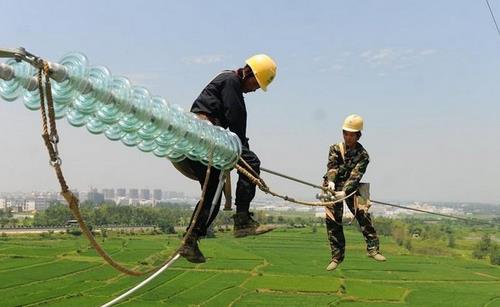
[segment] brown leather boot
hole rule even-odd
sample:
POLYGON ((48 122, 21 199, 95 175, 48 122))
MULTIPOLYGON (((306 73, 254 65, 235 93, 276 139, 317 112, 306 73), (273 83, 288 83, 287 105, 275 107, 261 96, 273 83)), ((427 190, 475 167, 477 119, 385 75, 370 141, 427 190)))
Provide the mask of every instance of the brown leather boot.
POLYGON ((258 235, 266 233, 272 231, 277 227, 271 226, 260 226, 260 224, 252 218, 253 213, 249 212, 240 212, 233 215, 234 223, 234 237, 239 238, 251 235, 258 235))
POLYGON ((198 239, 196 236, 192 235, 189 237, 185 238, 184 243, 181 248, 179 254, 183 257, 190 262, 195 263, 203 263, 207 261, 198 246, 198 239))

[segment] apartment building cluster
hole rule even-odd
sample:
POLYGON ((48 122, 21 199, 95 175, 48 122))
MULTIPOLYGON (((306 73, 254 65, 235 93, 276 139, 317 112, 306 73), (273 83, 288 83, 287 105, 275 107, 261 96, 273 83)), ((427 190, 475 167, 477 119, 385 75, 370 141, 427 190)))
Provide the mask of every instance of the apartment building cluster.
MULTIPOLYGON (((186 199, 184 192, 170 191, 165 191, 161 189, 157 189, 117 188, 118 189, 110 188, 99 190, 95 188, 90 188, 88 192, 81 192, 74 190, 73 192, 79 199, 81 203, 86 201, 98 204, 106 202, 113 202, 119 205, 129 205, 154 206, 158 203, 164 201, 182 201, 186 199)), ((58 202, 65 202, 64 198, 58 192, 32 192, 28 193, 20 192, 15 193, 4 193, 0 194, 0 210, 5 209, 9 209, 13 212, 25 212, 42 211, 46 209, 52 204, 58 202)))

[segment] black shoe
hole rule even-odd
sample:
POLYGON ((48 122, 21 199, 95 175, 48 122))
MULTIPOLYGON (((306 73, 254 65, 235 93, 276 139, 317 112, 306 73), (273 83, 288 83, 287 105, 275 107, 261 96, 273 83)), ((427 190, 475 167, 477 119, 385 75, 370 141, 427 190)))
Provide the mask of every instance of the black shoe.
POLYGON ((234 232, 233 230, 234 237, 239 238, 251 235, 258 235, 266 233, 272 231, 277 227, 271 226, 260 226, 260 224, 252 218, 253 213, 249 212, 241 212, 237 213, 233 216, 234 222, 234 232))
POLYGON ((190 237, 186 238, 179 252, 180 255, 190 262, 195 263, 203 263, 207 261, 199 248, 197 243, 198 239, 195 237, 190 237))

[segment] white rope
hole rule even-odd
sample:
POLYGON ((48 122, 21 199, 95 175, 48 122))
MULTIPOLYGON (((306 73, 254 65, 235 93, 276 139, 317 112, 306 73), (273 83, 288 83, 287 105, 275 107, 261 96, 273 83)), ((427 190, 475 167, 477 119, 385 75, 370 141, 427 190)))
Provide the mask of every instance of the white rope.
POLYGON ((218 203, 220 198, 221 198, 222 191, 224 187, 225 181, 226 172, 222 170, 221 170, 219 178, 219 182, 214 196, 211 205, 210 210, 206 224, 207 223, 208 224, 217 204, 218 203))
POLYGON ((136 286, 118 297, 107 303, 101 306, 102 307, 108 307, 113 305, 117 303, 145 285, 165 270, 179 258, 181 256, 177 253, 173 258, 157 271, 149 277, 136 286))

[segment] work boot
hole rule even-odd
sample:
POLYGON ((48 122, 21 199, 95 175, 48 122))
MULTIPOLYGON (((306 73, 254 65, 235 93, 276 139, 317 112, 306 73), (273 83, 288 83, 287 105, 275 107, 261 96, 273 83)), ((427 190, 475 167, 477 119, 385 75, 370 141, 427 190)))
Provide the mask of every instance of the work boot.
POLYGON ((184 242, 179 252, 180 255, 190 262, 195 263, 203 263, 207 261, 198 246, 198 238, 192 235, 188 237, 186 237, 184 242))
POLYGON ((266 233, 275 229, 277 227, 269 226, 260 226, 260 224, 252 218, 253 213, 249 212, 240 212, 233 215, 234 223, 234 237, 239 238, 251 235, 258 235, 266 233))
POLYGON ((386 257, 385 257, 377 251, 371 251, 370 253, 369 251, 367 256, 372 258, 376 260, 381 262, 386 261, 386 257))
POLYGON ((332 258, 331 262, 329 264, 326 268, 327 271, 332 271, 336 269, 340 263, 340 261, 338 259, 332 258))

